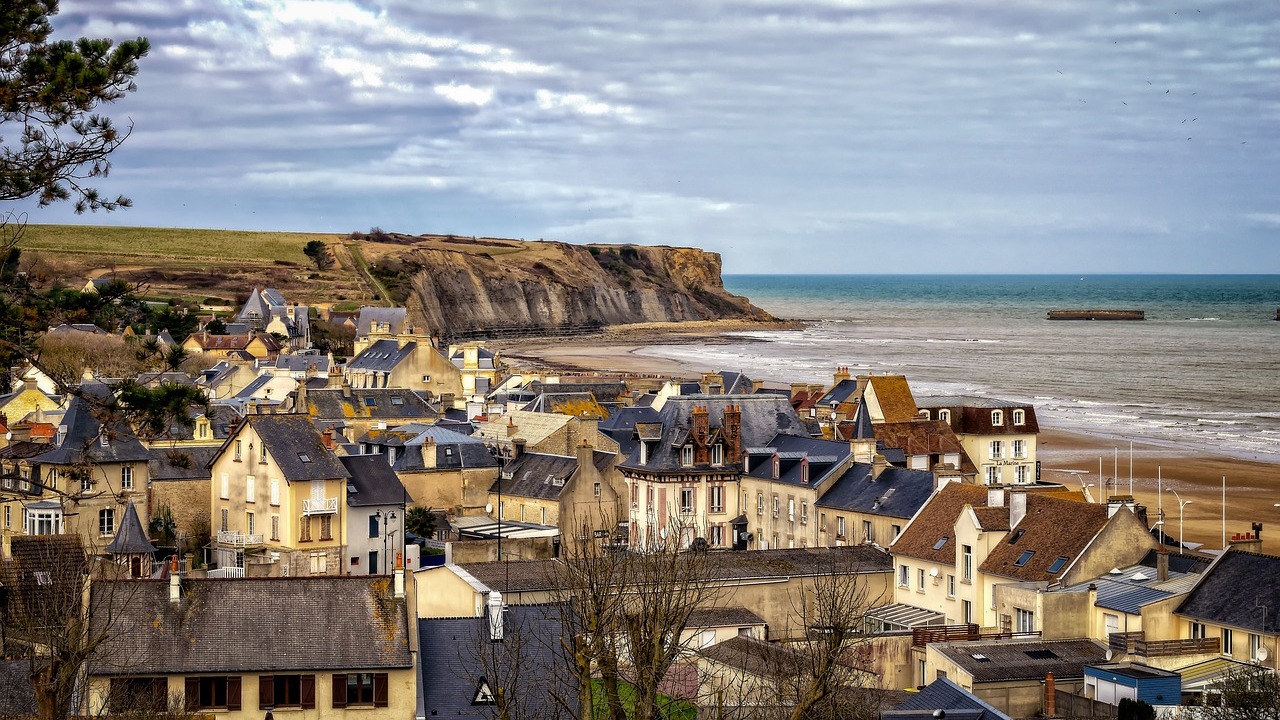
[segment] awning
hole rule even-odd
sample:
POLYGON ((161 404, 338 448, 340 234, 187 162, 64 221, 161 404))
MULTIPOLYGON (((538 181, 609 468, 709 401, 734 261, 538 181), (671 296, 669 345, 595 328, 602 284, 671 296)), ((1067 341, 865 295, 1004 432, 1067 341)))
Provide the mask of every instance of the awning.
POLYGON ((946 624, 945 615, 940 612, 902 603, 896 603, 867 611, 866 616, 868 627, 878 627, 878 631, 895 630, 904 630, 916 627, 946 624))

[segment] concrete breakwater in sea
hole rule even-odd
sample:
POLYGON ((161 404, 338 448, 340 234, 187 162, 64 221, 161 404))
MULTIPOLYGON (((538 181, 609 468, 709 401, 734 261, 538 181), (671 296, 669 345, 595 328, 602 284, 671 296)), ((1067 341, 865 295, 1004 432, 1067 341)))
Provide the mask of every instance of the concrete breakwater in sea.
POLYGON ((1047 314, 1047 320, 1100 320, 1133 321, 1145 320, 1145 312, 1141 310, 1093 309, 1082 310, 1072 309, 1068 310, 1050 310, 1047 314))

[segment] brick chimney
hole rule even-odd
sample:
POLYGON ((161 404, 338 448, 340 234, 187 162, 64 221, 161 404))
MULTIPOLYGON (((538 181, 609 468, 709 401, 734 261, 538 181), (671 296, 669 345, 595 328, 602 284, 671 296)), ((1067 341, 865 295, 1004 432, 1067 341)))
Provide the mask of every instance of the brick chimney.
POLYGON ((850 380, 851 376, 847 366, 838 366, 834 375, 834 382, 837 384, 843 381, 850 380))
POLYGON ((735 404, 726 406, 723 413, 721 431, 726 443, 726 456, 731 462, 741 458, 743 451, 741 432, 741 407, 735 404))
POLYGON ((1045 687, 1045 716, 1051 718, 1056 716, 1056 699, 1055 695, 1056 689, 1055 680, 1052 672, 1046 674, 1045 687))
POLYGON ((708 410, 706 406, 694 406, 691 415, 691 432, 697 445, 705 445, 709 430, 709 421, 708 410))

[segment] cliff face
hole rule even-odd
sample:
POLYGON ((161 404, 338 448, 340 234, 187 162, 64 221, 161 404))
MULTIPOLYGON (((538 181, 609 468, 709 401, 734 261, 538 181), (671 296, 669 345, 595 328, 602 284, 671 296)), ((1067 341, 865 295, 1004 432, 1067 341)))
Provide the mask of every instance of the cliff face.
POLYGON ((447 333, 522 327, 552 327, 574 325, 609 325, 641 322, 703 320, 729 318, 772 319, 744 298, 726 293, 722 284, 720 255, 693 248, 600 245, 584 246, 547 242, 434 237, 400 245, 389 261, 400 264, 393 269, 407 284, 406 303, 411 313, 431 329, 447 333))

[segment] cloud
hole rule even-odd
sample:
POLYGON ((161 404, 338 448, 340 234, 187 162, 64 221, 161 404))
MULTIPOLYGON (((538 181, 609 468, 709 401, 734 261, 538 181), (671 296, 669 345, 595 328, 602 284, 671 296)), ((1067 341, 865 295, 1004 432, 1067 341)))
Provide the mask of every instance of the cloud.
POLYGON ((488 104, 492 98, 494 92, 492 88, 479 88, 464 84, 450 83, 446 85, 436 85, 433 89, 435 93, 459 105, 467 105, 482 106, 488 104))

